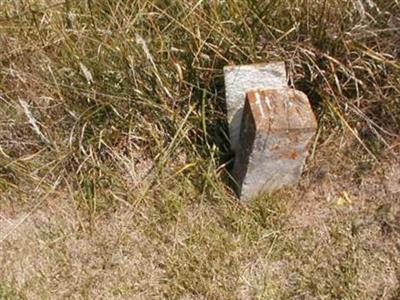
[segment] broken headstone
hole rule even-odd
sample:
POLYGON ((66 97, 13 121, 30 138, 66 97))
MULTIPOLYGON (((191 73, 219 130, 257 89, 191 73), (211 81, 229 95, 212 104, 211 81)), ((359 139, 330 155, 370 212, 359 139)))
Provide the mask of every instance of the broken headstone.
POLYGON ((238 194, 242 200, 247 200, 264 192, 269 193, 285 186, 296 184, 300 178, 311 140, 316 132, 317 123, 306 95, 300 91, 288 88, 280 88, 276 89, 260 89, 247 92, 240 124, 233 174, 237 182, 238 194))
POLYGON ((231 144, 231 149, 236 151, 239 140, 239 134, 242 117, 243 108, 247 91, 260 88, 279 88, 287 86, 286 72, 284 62, 278 62, 274 63, 249 65, 231 66, 224 67, 225 88, 226 92, 227 111, 231 144))

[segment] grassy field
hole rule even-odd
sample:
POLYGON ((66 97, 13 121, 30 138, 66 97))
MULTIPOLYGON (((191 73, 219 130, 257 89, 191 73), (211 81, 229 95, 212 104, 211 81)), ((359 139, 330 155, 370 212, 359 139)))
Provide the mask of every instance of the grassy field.
POLYGON ((206 1, 198 0, 85 0, 0 0, 0 299, 392 299, 400 299, 400 4, 398 0, 271 0, 267 1, 245 0, 206 1), (245 204, 238 202, 228 182, 233 156, 229 149, 222 67, 226 65, 286 61, 290 85, 308 94, 319 123, 318 132, 300 184, 245 204))

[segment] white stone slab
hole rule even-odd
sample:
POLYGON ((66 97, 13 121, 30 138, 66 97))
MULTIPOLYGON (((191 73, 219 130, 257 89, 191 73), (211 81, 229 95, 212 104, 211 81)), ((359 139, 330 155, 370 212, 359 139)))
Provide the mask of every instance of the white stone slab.
POLYGON ((225 84, 228 120, 229 126, 229 131, 231 142, 231 149, 236 152, 238 145, 240 126, 242 120, 242 116, 246 95, 249 90, 258 89, 287 87, 287 82, 285 66, 285 62, 277 62, 273 63, 235 66, 228 66, 224 67, 225 84))

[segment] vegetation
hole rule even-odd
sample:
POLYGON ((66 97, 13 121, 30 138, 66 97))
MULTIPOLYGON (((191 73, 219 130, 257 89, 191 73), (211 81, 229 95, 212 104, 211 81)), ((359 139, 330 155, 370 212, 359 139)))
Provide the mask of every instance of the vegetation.
POLYGON ((192 0, 60 1, 23 0, 0 2, 0 298, 11 299, 135 299, 398 299, 400 295, 400 136, 400 34, 400 3, 396 0, 326 0, 212 1, 192 0), (287 63, 290 84, 308 94, 319 123, 318 133, 300 186, 244 204, 238 203, 229 185, 229 171, 232 161, 227 130, 222 67, 228 64, 245 64, 280 60, 287 63))

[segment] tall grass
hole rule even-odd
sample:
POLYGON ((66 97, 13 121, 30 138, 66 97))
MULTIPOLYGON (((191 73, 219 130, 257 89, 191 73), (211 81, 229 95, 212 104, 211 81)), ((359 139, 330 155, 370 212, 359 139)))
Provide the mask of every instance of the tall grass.
MULTIPOLYGON (((104 198, 111 198, 115 189, 130 190, 126 180, 119 176, 123 169, 130 168, 142 160, 148 159, 154 162, 153 169, 170 175, 179 170, 197 183, 199 189, 214 186, 230 157, 225 120, 224 88, 221 69, 224 65, 283 60, 287 63, 291 84, 307 93, 319 118, 323 139, 338 130, 354 135, 363 149, 372 157, 378 158, 383 149, 390 148, 400 129, 398 40, 399 20, 399 4, 395 1, 277 1, 86 1, 6 1, 1 3, 1 100, 2 128, 1 132, 2 186, 5 192, 18 188, 23 190, 32 179, 37 183, 50 185, 58 178, 89 198, 112 193, 104 198)), ((127 202, 130 196, 122 195, 127 202)))

